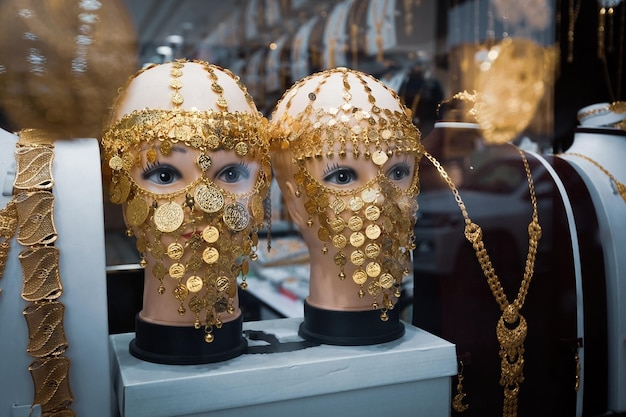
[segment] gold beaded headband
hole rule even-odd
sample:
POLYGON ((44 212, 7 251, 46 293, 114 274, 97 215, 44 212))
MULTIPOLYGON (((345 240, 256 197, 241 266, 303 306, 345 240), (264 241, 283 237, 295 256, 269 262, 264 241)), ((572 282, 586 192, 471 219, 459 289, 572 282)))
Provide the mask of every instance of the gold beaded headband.
POLYGON ((339 158, 344 158, 349 151, 357 158, 362 154, 365 159, 371 159, 375 164, 382 166, 392 154, 422 153, 422 146, 420 141, 421 133, 412 122, 409 110, 401 102, 397 94, 367 74, 345 68, 336 68, 306 77, 298 82, 284 94, 275 109, 270 126, 271 146, 273 150, 292 150, 296 159, 322 158, 333 158, 336 153, 339 158), (370 86, 372 82, 382 85, 395 98, 398 109, 380 108, 370 86), (290 114, 294 98, 300 89, 311 88, 307 95, 308 101, 304 109, 296 114, 290 114), (359 86, 365 91, 370 108, 360 108, 351 103, 353 94, 359 86), (341 74, 343 91, 322 91, 325 84, 334 74, 341 74), (343 102, 335 106, 325 106, 317 102, 321 94, 332 94, 342 98, 343 102), (317 85, 310 87, 313 78, 319 78, 317 85), (284 110, 278 118, 274 118, 280 110, 284 110), (370 153, 370 145, 374 145, 375 151, 370 153), (361 152, 361 144, 365 144, 365 150, 361 152), (340 144, 337 151, 336 143, 340 144))
MULTIPOLYGON (((228 70, 202 61, 186 61, 180 60, 172 63, 169 85, 171 90, 170 98, 173 109, 147 109, 137 110, 125 115, 106 129, 102 138, 102 144, 105 155, 109 158, 109 165, 114 171, 131 169, 139 160, 139 156, 131 151, 143 143, 151 144, 146 157, 151 163, 156 159, 156 145, 163 156, 169 155, 173 145, 180 142, 202 151, 211 151, 219 149, 234 150, 239 157, 249 156, 258 160, 264 165, 269 165, 269 143, 266 131, 267 121, 257 110, 251 97, 238 77, 228 70), (198 63, 205 69, 211 82, 211 90, 217 94, 215 105, 216 110, 199 111, 195 109, 185 110, 180 107, 185 101, 181 93, 183 68, 186 62, 198 63), (216 71, 221 71, 234 80, 249 106, 251 112, 228 112, 229 104, 222 87, 218 82, 216 71)), ((119 96, 112 113, 114 117, 123 98, 123 90, 119 96)), ((155 66, 151 66, 141 70, 129 79, 127 88, 135 77, 155 66)))

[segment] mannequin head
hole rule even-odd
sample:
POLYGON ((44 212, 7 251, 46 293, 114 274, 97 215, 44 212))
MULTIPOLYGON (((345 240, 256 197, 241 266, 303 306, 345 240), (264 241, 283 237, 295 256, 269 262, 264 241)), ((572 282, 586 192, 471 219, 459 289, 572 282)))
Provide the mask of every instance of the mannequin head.
POLYGON ((314 74, 296 83, 285 93, 273 112, 270 124, 273 168, 288 210, 309 249, 311 261, 311 283, 308 303, 317 307, 338 310, 356 310, 381 309, 381 319, 386 320, 388 309, 393 308, 403 276, 409 273, 416 205, 415 198, 419 190, 417 166, 422 153, 419 130, 412 124, 410 116, 396 94, 379 81, 364 73, 343 68, 337 68, 314 74))
POLYGON ((134 76, 115 104, 111 122, 102 139, 105 160, 111 171, 110 197, 113 202, 124 206, 124 218, 130 232, 135 235, 146 273, 144 308, 140 314, 145 320, 172 325, 194 325, 197 329, 204 325, 210 342, 212 327, 238 317, 237 278, 241 273, 245 280, 249 259, 255 259, 258 229, 264 224, 263 200, 267 194, 271 179, 268 142, 264 130, 267 121, 260 115, 245 88, 230 71, 202 62, 177 61, 147 68, 134 76))

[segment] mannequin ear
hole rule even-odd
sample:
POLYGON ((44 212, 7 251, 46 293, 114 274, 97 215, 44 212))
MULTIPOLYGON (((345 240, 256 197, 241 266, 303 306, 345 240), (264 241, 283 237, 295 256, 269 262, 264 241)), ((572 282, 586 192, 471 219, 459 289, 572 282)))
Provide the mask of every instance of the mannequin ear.
POLYGON ((302 227, 305 227, 306 220, 307 218, 304 207, 301 201, 295 195, 296 188, 292 181, 285 181, 283 189, 283 201, 287 208, 289 214, 293 222, 302 230, 302 227))

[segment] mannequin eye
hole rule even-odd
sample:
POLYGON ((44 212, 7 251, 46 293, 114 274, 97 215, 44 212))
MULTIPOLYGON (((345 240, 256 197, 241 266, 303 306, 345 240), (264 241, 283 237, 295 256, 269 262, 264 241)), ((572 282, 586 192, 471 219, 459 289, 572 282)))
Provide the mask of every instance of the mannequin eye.
POLYGON ((408 163, 403 162, 393 165, 387 172, 387 177, 394 181, 400 181, 408 177, 411 173, 411 169, 408 163))
POLYGON ((169 185, 177 181, 183 177, 179 170, 174 167, 170 165, 164 164, 163 165, 157 162, 152 165, 148 164, 144 169, 142 175, 142 179, 161 185, 169 185))
POLYGON ((242 162, 241 163, 228 165, 221 169, 216 176, 216 178, 226 183, 235 183, 240 182, 246 180, 250 178, 251 172, 249 167, 246 163, 242 162))
POLYGON ((350 168, 340 167, 336 167, 324 173, 323 180, 328 183, 339 185, 345 185, 357 180, 358 176, 354 170, 350 168))

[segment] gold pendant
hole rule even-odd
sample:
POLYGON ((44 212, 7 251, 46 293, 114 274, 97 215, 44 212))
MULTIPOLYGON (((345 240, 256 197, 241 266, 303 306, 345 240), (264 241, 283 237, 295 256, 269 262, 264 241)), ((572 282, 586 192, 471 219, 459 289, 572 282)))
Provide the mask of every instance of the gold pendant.
POLYGON ((178 204, 174 202, 168 202, 163 204, 156 209, 154 213, 154 222, 157 229, 164 233, 170 233, 175 231, 182 225, 184 218, 184 213, 182 207, 178 204))
POLYGON ((219 211, 224 205, 224 198, 220 190, 213 186, 202 184, 196 188, 194 195, 194 199, 197 205, 205 212, 209 213, 213 213, 219 211))
POLYGON ((253 218, 257 220, 258 221, 264 218, 265 214, 264 206, 263 203, 263 199, 258 195, 254 195, 251 200, 250 207, 251 205, 251 211, 253 218))
POLYGON ((395 281, 392 275, 388 273, 383 273, 379 278, 379 283, 382 288, 386 289, 390 289, 393 285, 395 281))
POLYGON ((180 260, 184 252, 184 250, 183 246, 179 243, 177 242, 173 242, 175 243, 170 244, 167 249, 167 254, 170 259, 175 260, 180 260))
POLYGON ((205 172, 211 167, 212 163, 210 156, 203 154, 202 154, 198 156, 197 160, 197 164, 203 173, 204 172, 205 172))
POLYGON ((208 226, 203 230, 202 234, 202 238, 208 243, 212 243, 216 242, 219 238, 220 234, 217 228, 213 226, 208 226))
POLYGON ((250 218, 246 207, 240 203, 236 202, 228 205, 224 208, 223 219, 226 225, 232 230, 237 232, 245 229, 249 224, 250 218))
POLYGON ((133 227, 141 225, 145 221, 148 216, 149 212, 149 206, 143 198, 139 197, 136 197, 130 200, 126 208, 126 219, 128 226, 133 227))
POLYGON ((367 280, 367 275, 364 271, 359 269, 354 272, 352 276, 353 281, 358 285, 360 285, 364 284, 367 280))
POLYGON ((375 262, 370 262, 366 267, 366 272, 368 276, 373 278, 378 277, 381 271, 381 267, 379 263, 375 262))
POLYGON ((203 261, 209 265, 213 264, 217 262, 219 258, 219 252, 216 248, 212 247, 211 247, 204 249, 202 256, 203 261))
POLYGON ((197 292, 201 290, 203 286, 203 281, 201 280, 203 279, 198 276, 194 275, 195 276, 192 276, 187 279, 186 286, 189 291, 193 293, 197 292))
POLYGON ((120 204, 124 203, 127 199, 129 195, 131 187, 130 182, 125 175, 119 175, 111 182, 109 190, 110 201, 114 204, 120 204))
POLYGON ((376 240, 381 234, 381 227, 375 224, 371 224, 367 226, 365 234, 368 238, 372 240, 376 240))
POLYGON ((364 263, 365 259, 364 253, 360 250, 356 250, 351 253, 350 260, 353 265, 358 266, 362 265, 364 263))

